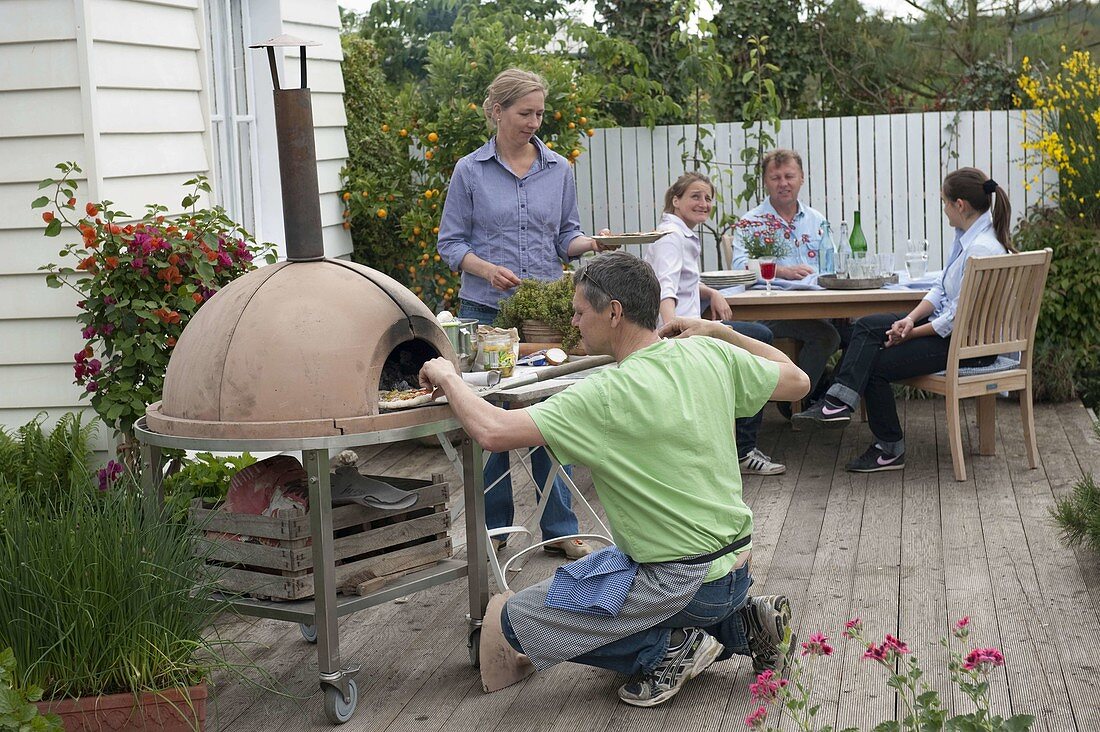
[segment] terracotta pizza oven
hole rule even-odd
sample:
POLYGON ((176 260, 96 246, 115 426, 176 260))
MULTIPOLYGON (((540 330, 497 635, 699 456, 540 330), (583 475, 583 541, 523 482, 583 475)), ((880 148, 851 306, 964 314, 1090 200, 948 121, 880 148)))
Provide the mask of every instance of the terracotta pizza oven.
MULTIPOLYGON (((378 410, 379 391, 417 387, 417 374, 422 363, 440 354, 458 365, 457 355, 429 308, 397 281, 369 267, 324 257, 311 107, 302 64, 302 89, 276 90, 275 97, 288 261, 256 269, 232 282, 204 304, 179 337, 167 369, 162 400, 146 409, 149 429, 176 436, 224 439, 315 437, 367 432, 429 422, 450 417, 449 406, 438 405, 388 413, 378 410)), ((305 41, 283 37, 263 44, 270 49, 280 45, 310 45, 305 41)))

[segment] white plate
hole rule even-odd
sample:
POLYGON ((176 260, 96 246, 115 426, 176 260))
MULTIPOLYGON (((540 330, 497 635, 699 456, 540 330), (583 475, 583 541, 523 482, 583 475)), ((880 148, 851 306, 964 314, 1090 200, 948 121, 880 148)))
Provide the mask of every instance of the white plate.
POLYGON ((742 270, 725 270, 709 271, 700 273, 700 277, 706 277, 722 279, 729 278, 739 278, 748 276, 755 277, 755 273, 750 270, 740 269, 742 270))

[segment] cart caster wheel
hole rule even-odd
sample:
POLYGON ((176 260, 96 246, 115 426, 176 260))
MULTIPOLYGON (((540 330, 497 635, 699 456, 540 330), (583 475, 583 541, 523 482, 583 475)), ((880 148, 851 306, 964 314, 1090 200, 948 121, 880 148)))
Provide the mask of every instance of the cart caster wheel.
POLYGON ((349 721, 355 710, 358 699, 357 683, 352 679, 348 681, 350 701, 345 701, 343 694, 336 686, 324 686, 325 702, 325 713, 332 724, 342 724, 349 721))
POLYGON ((471 665, 475 668, 480 668, 480 660, 479 656, 480 650, 480 645, 481 629, 477 628, 470 633, 468 640, 468 648, 471 665))
POLYGON ((303 623, 299 623, 300 632, 304 640, 312 644, 317 642, 318 634, 316 625, 303 623))

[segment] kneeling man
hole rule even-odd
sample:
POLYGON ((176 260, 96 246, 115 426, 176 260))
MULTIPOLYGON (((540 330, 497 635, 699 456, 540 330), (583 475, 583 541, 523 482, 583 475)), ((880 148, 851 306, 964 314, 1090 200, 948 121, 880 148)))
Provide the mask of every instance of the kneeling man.
POLYGON ((586 378, 541 403, 522 410, 503 410, 477 398, 446 359, 433 359, 421 369, 420 383, 442 388, 467 432, 485 449, 495 452, 531 446, 547 446, 561 463, 588 465, 617 545, 584 558, 596 576, 615 571, 621 579, 563 588, 549 579, 510 598, 501 613, 501 625, 508 642, 540 671, 564 660, 613 670, 634 677, 618 690, 624 703, 651 707, 668 700, 712 663, 738 654, 751 656, 757 671, 779 663, 778 646, 790 622, 790 604, 784 596, 749 597, 752 512, 743 500, 733 420, 756 413, 768 399, 790 401, 806 395, 810 380, 780 351, 713 321, 677 318, 656 330, 661 289, 651 267, 641 260, 621 252, 601 255, 575 274, 574 320, 589 354, 611 354, 619 364, 586 378), (576 607, 580 587, 600 588, 576 607))

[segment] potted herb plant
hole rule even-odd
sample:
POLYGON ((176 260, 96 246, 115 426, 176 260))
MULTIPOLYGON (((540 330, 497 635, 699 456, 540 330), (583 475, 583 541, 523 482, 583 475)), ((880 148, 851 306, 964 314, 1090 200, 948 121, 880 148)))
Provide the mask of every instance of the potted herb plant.
POLYGON ((14 689, 42 689, 37 706, 43 713, 60 715, 66 729, 202 729, 205 714, 206 680, 211 669, 224 665, 203 632, 226 606, 211 600, 210 587, 201 580, 202 557, 194 555, 195 527, 173 519, 171 509, 142 496, 133 475, 113 461, 95 473, 89 466, 92 429, 70 413, 47 436, 36 419, 13 434, 0 433, 0 649, 11 648, 16 672, 8 685, 14 689))
POLYGON ((526 342, 549 343, 561 343, 565 351, 575 351, 580 341, 580 331, 571 324, 573 313, 572 301, 574 289, 571 275, 553 281, 523 280, 509 299, 502 301, 496 325, 506 328, 517 327, 520 331, 522 340, 526 342))

